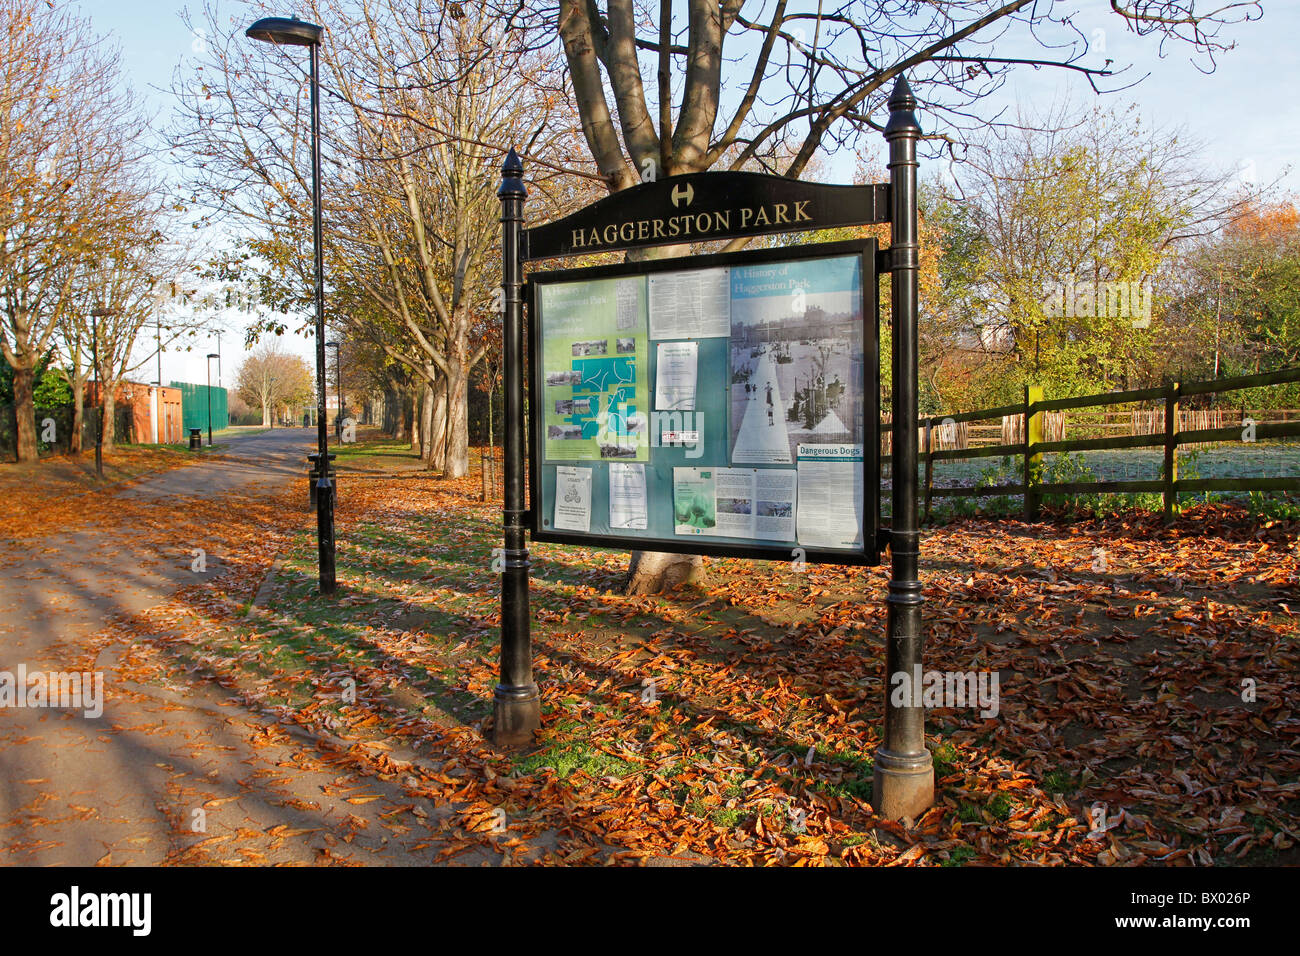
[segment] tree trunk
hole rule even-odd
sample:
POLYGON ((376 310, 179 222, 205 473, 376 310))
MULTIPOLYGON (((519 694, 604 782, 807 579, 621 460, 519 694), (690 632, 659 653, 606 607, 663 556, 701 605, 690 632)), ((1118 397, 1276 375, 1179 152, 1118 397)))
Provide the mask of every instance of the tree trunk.
POLYGON ((405 438, 405 421, 402 411, 402 404, 400 393, 390 385, 384 389, 381 431, 399 441, 405 438))
POLYGON ((703 558, 697 555, 656 552, 634 551, 631 557, 624 593, 628 595, 638 595, 662 593, 699 580, 703 574, 703 558))
POLYGON ((431 467, 427 464, 432 451, 431 444, 432 426, 434 411, 434 392, 432 386, 426 382, 422 387, 419 405, 418 428, 418 449, 421 459, 426 462, 426 467, 431 467))
POLYGON ((468 375, 462 362, 453 365, 453 378, 447 383, 448 395, 446 454, 443 468, 444 478, 460 478, 469 474, 468 407, 468 375))
POLYGON ((395 440, 410 440, 414 443, 415 419, 414 401, 406 388, 402 388, 396 391, 396 401, 397 405, 395 413, 397 428, 395 435, 395 440))
POLYGON ((441 470, 445 467, 446 459, 447 397, 446 380, 440 376, 437 386, 433 390, 434 400, 432 404, 426 459, 426 466, 431 470, 441 470))
POLYGON ((409 416, 410 422, 409 428, 411 449, 422 460, 424 456, 424 448, 422 430, 424 401, 422 395, 419 399, 412 398, 412 410, 409 416))
POLYGON ((13 371, 13 387, 17 436, 16 447, 17 461, 22 462, 39 460, 34 401, 34 370, 29 367, 25 368, 15 367, 13 371))
POLYGON ((69 451, 73 454, 79 454, 83 448, 83 437, 85 406, 85 380, 74 370, 71 380, 71 386, 74 410, 69 439, 69 451))
POLYGON ((103 430, 103 452, 107 453, 114 450, 115 442, 115 415, 116 411, 115 390, 111 385, 101 386, 102 403, 101 426, 103 430))

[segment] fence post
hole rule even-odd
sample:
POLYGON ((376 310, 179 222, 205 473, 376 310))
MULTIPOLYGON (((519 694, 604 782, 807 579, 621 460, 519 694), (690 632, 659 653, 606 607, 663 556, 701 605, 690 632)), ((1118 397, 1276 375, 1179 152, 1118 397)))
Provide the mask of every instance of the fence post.
POLYGON ((1173 522, 1177 506, 1176 484, 1177 480, 1177 440, 1179 409, 1180 382, 1171 382, 1166 386, 1165 405, 1165 433, 1163 479, 1164 484, 1163 497, 1164 523, 1169 524, 1173 522))
POLYGON ((932 488, 933 482, 932 437, 933 419, 927 416, 924 427, 924 453, 925 457, 924 492, 924 522, 929 523, 931 516, 932 488))
POLYGON ((1039 519, 1039 497, 1036 487, 1039 483, 1039 473, 1042 463, 1042 455, 1032 451, 1033 447, 1043 442, 1043 412, 1035 407, 1044 400, 1043 387, 1035 385, 1026 385, 1024 389, 1024 516, 1026 521, 1032 522, 1039 519))

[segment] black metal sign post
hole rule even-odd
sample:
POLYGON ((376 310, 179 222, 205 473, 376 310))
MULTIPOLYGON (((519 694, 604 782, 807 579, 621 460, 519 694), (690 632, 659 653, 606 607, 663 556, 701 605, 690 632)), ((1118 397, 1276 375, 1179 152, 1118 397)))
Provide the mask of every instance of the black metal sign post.
POLYGON ((526 191, 522 180, 523 164, 512 148, 502 168, 503 178, 498 193, 501 203, 504 309, 503 319, 504 389, 504 547, 502 572, 500 680, 494 692, 494 733, 497 746, 512 747, 527 744, 540 724, 539 690, 533 680, 529 613, 529 560, 526 538, 524 393, 521 235, 526 191))
MULTIPOLYGON (((500 681, 495 691, 495 740, 500 747, 528 744, 540 723, 539 695, 533 679, 529 629, 527 532, 530 525, 539 539, 561 540, 562 535, 540 533, 539 448, 527 463, 532 489, 531 511, 525 507, 525 424, 523 262, 670 244, 891 222, 891 248, 878 257, 892 271, 893 379, 893 526, 878 537, 891 546, 892 570, 888 599, 884 742, 876 751, 873 801, 877 814, 886 819, 916 818, 933 803, 933 767, 924 739, 924 712, 916 700, 893 704, 893 676, 904 672, 910 679, 923 660, 917 502, 917 394, 918 234, 915 100, 905 80, 899 78, 889 102, 890 183, 861 186, 832 186, 743 172, 685 174, 643 184, 608 197, 558 221, 523 231, 523 165, 513 149, 505 161, 501 186, 504 312, 505 476, 500 681)), ((873 514, 863 516, 864 538, 878 527, 879 439, 874 422, 864 430, 863 468, 873 514)), ((807 555, 808 559, 844 563, 874 562, 878 543, 873 534, 855 559, 841 551, 807 555)), ((737 253, 674 260, 680 269, 701 269, 742 261, 737 253)), ((672 546, 661 538, 593 542, 597 545, 661 551, 672 546)), ((877 384, 866 411, 878 422, 878 377, 874 368, 868 381, 877 384)), ((753 548, 750 557, 772 559, 772 548, 753 548)), ((874 323, 876 299, 873 292, 864 301, 874 323)), ((875 268, 863 271, 863 282, 874 288, 875 268)), ((696 537, 676 550, 700 547, 696 537)), ((544 331, 536 327, 530 340, 535 343, 544 331)), ((870 358, 879 357, 871 334, 870 358)))
POLYGON ((875 751, 872 804, 877 814, 887 819, 916 818, 933 804, 933 764, 924 740, 924 714, 914 676, 922 661, 924 638, 921 623, 922 585, 919 579, 919 536, 917 502, 918 269, 919 265, 916 142, 921 132, 914 113, 916 101, 905 79, 900 77, 889 99, 890 117, 884 133, 890 148, 891 245, 888 252, 892 274, 891 305, 893 348, 891 573, 887 601, 885 716, 884 744, 875 751), (912 700, 894 705, 895 675, 904 675, 902 687, 913 686, 912 700))

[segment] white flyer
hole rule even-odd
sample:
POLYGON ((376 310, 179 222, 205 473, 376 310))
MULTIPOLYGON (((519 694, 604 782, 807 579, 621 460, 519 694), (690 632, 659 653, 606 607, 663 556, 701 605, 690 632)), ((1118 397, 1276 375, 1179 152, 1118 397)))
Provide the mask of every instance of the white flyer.
POLYGON ((556 466, 553 527, 558 530, 589 532, 591 515, 592 467, 556 466))
POLYGON ((646 530, 648 514, 645 465, 640 463, 610 462, 609 467, 609 524, 611 529, 629 529, 646 530))
POLYGON ((695 411, 698 368, 698 342, 660 342, 657 347, 657 358, 654 407, 658 410, 671 411, 695 411))
POLYGON ((712 533, 721 536, 744 538, 752 538, 754 525, 753 507, 754 473, 752 469, 740 469, 720 468, 715 470, 716 524, 712 533))
POLYGON ((793 469, 755 469, 753 538, 764 540, 794 541, 796 537, 795 521, 797 494, 797 471, 793 469))
POLYGON ((620 279, 616 285, 616 326, 619 331, 632 330, 636 328, 639 319, 640 279, 620 279))
POLYGON ((863 543, 863 520, 864 468, 861 445, 811 445, 799 444, 797 451, 798 492, 797 502, 797 540, 800 545, 834 548, 860 548, 863 543))
POLYGON ((730 335, 730 269, 722 268, 657 274, 648 276, 648 294, 650 337, 656 339, 718 337, 730 335))

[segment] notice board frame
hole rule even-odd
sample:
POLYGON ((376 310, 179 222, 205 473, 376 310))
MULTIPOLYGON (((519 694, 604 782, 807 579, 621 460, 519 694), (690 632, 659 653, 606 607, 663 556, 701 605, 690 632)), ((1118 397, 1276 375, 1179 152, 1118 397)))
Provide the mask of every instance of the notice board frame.
MULTIPOLYGON (((920 262, 917 143, 923 133, 916 117, 917 101, 905 77, 899 74, 888 100, 889 120, 881 132, 888 145, 889 184, 829 188, 761 174, 699 172, 674 176, 625 189, 558 221, 525 230, 523 163, 517 151, 509 150, 501 168, 501 267, 505 469, 502 502, 502 548, 493 551, 493 568, 501 573, 499 681, 493 692, 493 739, 498 748, 530 747, 541 724, 541 696, 534 677, 529 600, 528 487, 525 367, 524 262, 591 252, 703 240, 882 223, 889 223, 889 249, 879 255, 876 271, 890 273, 892 514, 889 528, 866 547, 889 546, 891 568, 886 601, 885 675, 914 674, 924 669, 924 587, 920 578, 921 538, 917 502, 918 330, 920 262)), ((885 687, 883 728, 872 766, 873 809, 883 820, 918 820, 934 803, 934 762, 924 736, 925 710, 919 701, 901 701, 885 687)), ((693 537, 692 551, 703 550, 693 537)))
MULTIPOLYGON (((656 551, 748 559, 867 566, 880 564, 880 344, 878 242, 873 236, 857 239, 708 254, 681 258, 627 262, 588 267, 530 272, 525 279, 523 295, 526 319, 526 346, 528 377, 527 453, 529 497, 528 522, 529 536, 533 541, 630 551, 656 551), (538 292, 542 286, 562 283, 645 276, 674 272, 690 272, 722 267, 775 264, 852 256, 860 260, 862 324, 863 463, 862 540, 860 549, 813 547, 787 542, 741 544, 711 541, 706 536, 684 536, 676 539, 559 531, 544 526, 543 474, 545 371, 540 364, 544 331, 538 318, 538 292)), ((726 463, 715 468, 744 468, 744 464, 726 463)), ((592 463, 617 460, 593 459, 592 463)))

